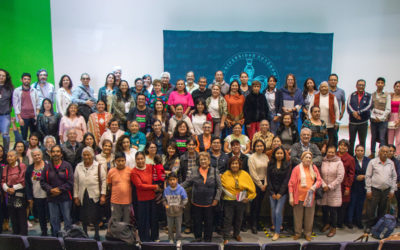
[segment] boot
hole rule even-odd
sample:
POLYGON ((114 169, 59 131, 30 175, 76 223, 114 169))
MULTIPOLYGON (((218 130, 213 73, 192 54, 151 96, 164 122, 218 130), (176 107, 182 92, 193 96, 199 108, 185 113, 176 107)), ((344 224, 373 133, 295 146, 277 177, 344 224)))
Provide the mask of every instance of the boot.
POLYGON ((336 228, 332 227, 330 230, 330 231, 327 236, 328 237, 333 237, 336 233, 336 228))
POLYGON ((330 229, 330 225, 328 224, 326 224, 321 230, 322 234, 323 233, 330 229))

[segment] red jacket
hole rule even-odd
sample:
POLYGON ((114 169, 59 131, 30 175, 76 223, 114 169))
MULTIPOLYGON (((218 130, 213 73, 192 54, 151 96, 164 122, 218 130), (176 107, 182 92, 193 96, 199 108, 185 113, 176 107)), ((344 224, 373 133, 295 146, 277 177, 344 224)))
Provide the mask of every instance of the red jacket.
POLYGON ((158 186, 152 184, 153 182, 153 172, 152 165, 150 164, 146 164, 146 168, 143 170, 141 170, 137 168, 132 169, 131 178, 131 180, 136 187, 137 197, 139 201, 146 201, 151 200, 155 198, 155 193, 154 189, 158 186))
POLYGON ((342 193, 342 201, 343 203, 348 202, 350 202, 351 195, 345 196, 343 195, 345 191, 346 190, 347 190, 351 191, 351 187, 354 180, 355 172, 355 161, 353 157, 348 153, 346 152, 344 155, 340 156, 344 166, 345 172, 343 180, 341 185, 342 193))

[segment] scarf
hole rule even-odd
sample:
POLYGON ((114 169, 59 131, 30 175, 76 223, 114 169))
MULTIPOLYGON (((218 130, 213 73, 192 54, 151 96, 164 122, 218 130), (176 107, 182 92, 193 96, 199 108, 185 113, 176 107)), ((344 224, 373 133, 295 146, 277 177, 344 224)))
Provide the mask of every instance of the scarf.
MULTIPOLYGON (((300 175, 301 187, 305 187, 307 186, 306 181, 306 175, 304 169, 303 163, 300 163, 300 175)), ((312 180, 315 180, 316 176, 315 172, 314 171, 313 166, 310 166, 309 169, 312 180)))

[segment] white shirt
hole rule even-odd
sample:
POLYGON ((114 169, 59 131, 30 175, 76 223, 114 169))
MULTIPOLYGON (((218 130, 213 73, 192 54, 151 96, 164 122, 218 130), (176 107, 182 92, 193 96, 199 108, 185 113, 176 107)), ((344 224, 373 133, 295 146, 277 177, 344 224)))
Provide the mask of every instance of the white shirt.
POLYGON ((219 98, 215 98, 211 97, 211 101, 208 107, 208 110, 210 114, 213 118, 220 118, 219 107, 219 98))
POLYGON ((79 198, 82 204, 83 201, 85 190, 87 190, 90 200, 91 198, 94 202, 98 202, 100 197, 99 182, 101 180, 101 195, 106 195, 106 180, 107 174, 104 167, 100 167, 100 180, 98 174, 99 162, 94 161, 92 165, 88 168, 85 167, 83 162, 79 163, 75 169, 74 178, 74 198, 79 198))
MULTIPOLYGON (((330 120, 329 115, 329 93, 325 95, 320 94, 320 101, 319 105, 320 109, 320 119, 324 121, 325 121, 327 129, 328 128, 333 128, 335 124, 336 121, 339 121, 340 116, 340 112, 338 104, 336 97, 334 99, 334 109, 336 119, 337 120, 332 123, 330 120)), ((311 115, 311 107, 313 106, 314 102, 315 95, 310 100, 309 111, 310 117, 311 115)))
POLYGON ((131 148, 129 153, 126 153, 125 151, 126 161, 126 166, 127 166, 132 169, 136 167, 135 157, 137 150, 133 148, 131 148))
POLYGON ((202 115, 196 114, 197 115, 192 115, 192 124, 194 129, 194 133, 197 135, 203 134, 203 125, 207 120, 207 115, 203 114, 202 115))
POLYGON ((56 97, 57 111, 59 113, 63 116, 64 116, 70 103, 71 103, 72 93, 70 94, 63 88, 59 88, 57 91, 56 97))

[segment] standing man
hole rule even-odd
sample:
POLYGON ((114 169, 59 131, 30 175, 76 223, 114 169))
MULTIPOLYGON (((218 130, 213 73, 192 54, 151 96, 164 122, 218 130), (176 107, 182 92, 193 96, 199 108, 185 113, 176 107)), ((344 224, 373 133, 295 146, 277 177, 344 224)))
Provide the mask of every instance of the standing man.
POLYGON ((174 90, 174 86, 170 83, 170 73, 168 72, 163 72, 160 77, 161 79, 161 86, 162 84, 161 92, 165 94, 167 97, 168 100, 170 93, 174 90))
POLYGON ((372 94, 372 101, 373 105, 371 113, 371 127, 370 125, 371 132, 371 155, 368 157, 371 159, 375 158, 375 149, 377 140, 381 145, 387 145, 386 138, 387 134, 388 122, 389 116, 391 112, 391 95, 383 91, 385 84, 385 80, 383 77, 379 77, 376 82, 377 91, 372 94))
MULTIPOLYGON (((338 81, 338 75, 334 73, 333 73, 329 76, 328 80, 329 88, 330 93, 334 94, 337 100, 340 111, 340 116, 336 119, 340 121, 342 119, 346 109, 345 108, 345 104, 346 102, 345 97, 345 93, 343 89, 337 87, 338 81)), ((334 141, 336 148, 338 145, 338 136, 339 126, 337 126, 336 132, 334 135, 334 141)))
POLYGON ((44 99, 47 98, 51 100, 54 104, 56 94, 55 89, 53 84, 47 82, 48 74, 47 70, 43 69, 39 69, 37 73, 37 77, 38 81, 34 83, 34 88, 38 93, 39 100, 40 104, 41 105, 44 99))
POLYGON ((90 81, 90 77, 88 73, 83 73, 81 76, 81 82, 82 84, 74 88, 72 92, 71 102, 74 103, 78 104, 78 109, 84 117, 86 122, 88 121, 88 118, 91 113, 95 112, 96 104, 97 100, 94 96, 94 90, 93 88, 89 86, 90 81))
POLYGON ((31 134, 36 130, 36 119, 39 112, 41 103, 40 98, 36 89, 30 86, 31 82, 31 75, 28 73, 23 73, 21 78, 23 84, 19 87, 14 90, 13 97, 13 105, 16 116, 21 128, 22 139, 26 141, 28 134, 28 128, 31 134))
POLYGON ((144 133, 147 136, 151 131, 152 122, 153 110, 146 106, 146 97, 144 94, 140 93, 137 96, 136 103, 137 101, 137 106, 131 109, 128 114, 127 117, 127 122, 128 128, 130 127, 130 123, 133 121, 137 121, 140 127, 140 132, 144 133))
POLYGON ((394 197, 394 193, 397 189, 397 183, 396 185, 397 177, 395 167, 393 161, 388 159, 389 147, 384 145, 380 147, 379 152, 379 157, 372 159, 369 163, 367 168, 365 177, 367 205, 366 206, 366 214, 368 219, 367 221, 366 228, 369 229, 376 223, 376 220, 380 218, 386 214, 388 201, 394 197), (376 208, 378 211, 377 216, 375 216, 376 212, 376 208))
POLYGON ((352 155, 354 155, 354 147, 355 139, 358 132, 359 144, 365 148, 366 139, 367 135, 368 127, 368 121, 371 115, 372 98, 370 93, 365 92, 366 81, 362 79, 359 79, 356 84, 357 91, 352 93, 349 97, 347 101, 347 110, 349 114, 349 130, 350 146, 348 152, 352 155))
POLYGON ((186 90, 191 94, 197 89, 199 88, 199 85, 194 82, 195 80, 194 72, 192 71, 188 71, 186 75, 186 90))
POLYGON ((211 87, 215 84, 221 87, 221 92, 224 97, 229 91, 229 87, 230 88, 229 84, 224 81, 224 75, 222 71, 221 70, 217 70, 215 74, 215 78, 212 84, 210 84, 208 88, 211 89, 213 88, 211 87))
POLYGON ((194 90, 192 93, 193 102, 196 103, 196 100, 200 98, 202 98, 205 100, 209 97, 210 97, 212 93, 211 89, 207 88, 207 81, 206 77, 203 76, 198 79, 198 89, 194 90))
POLYGON ((42 189, 46 191, 48 199, 48 203, 50 218, 50 222, 52 229, 52 236, 57 237, 61 227, 61 223, 60 219, 62 215, 64 223, 64 230, 66 231, 70 229, 72 225, 71 213, 72 199, 72 192, 74 180, 74 176, 72 166, 67 162, 62 160, 63 154, 60 146, 56 145, 51 150, 51 162, 46 164, 42 172, 40 184, 42 189))
POLYGON ((12 100, 14 88, 12 84, 11 77, 9 73, 6 70, 0 69, 0 108, 1 106, 0 113, 0 132, 3 138, 3 145, 5 150, 4 154, 9 151, 9 147, 10 139, 9 132, 11 120, 10 114, 12 109, 12 100))

